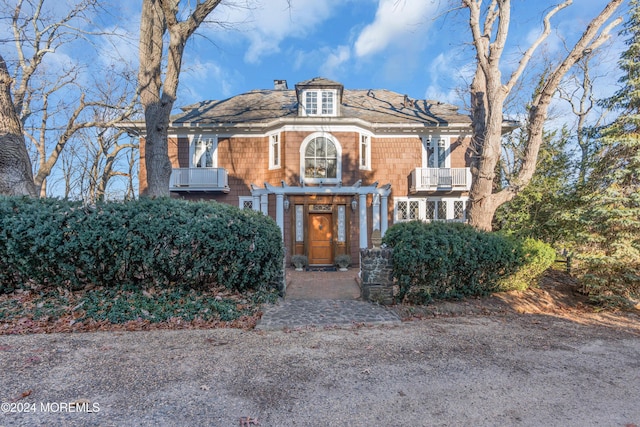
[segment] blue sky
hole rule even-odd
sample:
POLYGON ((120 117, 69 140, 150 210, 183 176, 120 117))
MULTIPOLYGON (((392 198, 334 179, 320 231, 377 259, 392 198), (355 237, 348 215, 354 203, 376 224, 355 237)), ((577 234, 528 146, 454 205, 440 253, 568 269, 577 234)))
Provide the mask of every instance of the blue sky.
MULTIPOLYGON (((474 71, 474 52, 471 46, 466 10, 451 8, 460 4, 460 0, 289 0, 227 0, 211 14, 211 19, 225 25, 205 24, 186 46, 176 108, 205 100, 220 100, 254 89, 272 89, 274 79, 287 79, 290 89, 298 82, 319 76, 342 82, 349 89, 388 89, 418 99, 428 99, 452 103, 464 108, 468 98, 466 91, 474 71), (230 7, 228 1, 236 1, 236 6, 230 7)), ((108 81, 109 70, 122 66, 133 80, 137 75, 141 0, 106 0, 102 11, 91 16, 85 28, 94 32, 97 27, 106 32, 115 31, 120 37, 88 36, 60 46, 46 56, 43 68, 45 79, 63 75, 70 64, 79 64, 76 91, 71 97, 61 92, 59 101, 77 98, 80 91, 87 91, 95 86, 95 81, 108 81)), ((542 65, 544 58, 562 56, 606 4, 607 0, 574 0, 574 4, 556 15, 552 22, 554 31, 533 58, 531 71, 542 65)), ((504 82, 524 51, 542 30, 542 17, 558 0, 512 0, 511 30, 502 63, 504 82)), ((608 97, 615 91, 619 74, 617 62, 624 43, 617 35, 619 28, 613 30, 613 40, 603 48, 592 74, 598 84, 596 97, 608 97)), ((10 27, 11 2, 7 2, 0 28, 4 55, 11 66, 15 54, 10 27)), ((556 126, 575 121, 566 102, 558 101, 552 113, 557 119, 549 125, 556 126)), ((68 13, 68 1, 46 0, 47 12, 57 16, 68 13)), ((521 109, 532 94, 530 86, 518 104, 521 109)), ((536 72, 529 72, 523 80, 530 85, 535 81, 536 72)))
MULTIPOLYGON (((212 19, 226 23, 225 27, 210 25, 203 27, 187 46, 177 105, 184 105, 207 99, 222 99, 253 89, 272 88, 274 79, 287 79, 290 89, 297 82, 318 76, 334 79, 353 89, 385 88, 417 98, 435 99, 464 106, 459 91, 469 85, 474 63, 465 11, 449 9, 461 2, 442 0, 291 0, 291 8, 285 0, 263 0, 251 3, 251 8, 221 6, 212 13, 212 19)), ((503 63, 504 74, 509 73, 520 54, 540 32, 542 15, 557 1, 553 0, 513 0, 512 22, 509 40, 503 63)), ((545 55, 556 56, 565 52, 563 43, 574 41, 607 2, 603 0, 576 0, 574 5, 560 12, 553 20, 555 30, 545 45, 541 47, 534 62, 545 55)), ((614 42, 608 46, 598 67, 602 95, 607 96, 615 86, 618 54, 622 46, 614 30, 614 42)), ((140 1, 121 1, 121 16, 128 18, 119 22, 119 26, 135 35, 139 24, 140 1)), ((120 46, 119 51, 133 62, 137 61, 137 40, 131 39, 128 46, 120 46)))

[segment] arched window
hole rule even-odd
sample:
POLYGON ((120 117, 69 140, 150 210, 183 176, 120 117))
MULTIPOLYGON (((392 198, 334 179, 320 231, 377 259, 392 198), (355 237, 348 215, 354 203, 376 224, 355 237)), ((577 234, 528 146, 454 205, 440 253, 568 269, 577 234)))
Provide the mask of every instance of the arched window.
POLYGON ((318 135, 314 134, 306 139, 301 148, 301 174, 306 182, 336 182, 340 180, 341 176, 341 147, 334 139, 327 135, 318 135))

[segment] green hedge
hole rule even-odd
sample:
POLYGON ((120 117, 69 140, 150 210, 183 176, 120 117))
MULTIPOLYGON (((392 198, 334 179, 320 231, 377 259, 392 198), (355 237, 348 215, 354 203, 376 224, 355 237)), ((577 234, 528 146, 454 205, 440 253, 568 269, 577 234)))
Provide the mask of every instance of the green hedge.
POLYGON ((31 280, 40 284, 78 289, 90 284, 101 286, 113 286, 124 283, 146 286, 179 284, 192 287, 215 283, 237 290, 260 288, 277 280, 280 276, 284 251, 280 231, 273 220, 259 213, 213 202, 189 202, 172 199, 146 199, 128 202, 107 202, 87 207, 78 202, 71 202, 54 199, 37 199, 0 197, 0 291, 9 291, 31 280))
POLYGON ((519 288, 530 279, 536 276, 541 268, 543 272, 553 261, 549 261, 547 249, 542 250, 537 243, 530 242, 526 244, 497 233, 482 232, 466 224, 441 222, 427 223, 414 221, 392 225, 386 233, 383 242, 393 249, 394 275, 399 286, 398 301, 407 300, 413 302, 424 303, 437 299, 461 298, 467 296, 486 295, 496 291, 519 288))
POLYGON ((531 238, 517 241, 521 249, 522 263, 514 273, 499 280, 499 290, 503 291, 514 290, 522 291, 532 286, 537 285, 539 280, 545 271, 551 267, 554 263, 556 258, 556 251, 550 244, 531 238))

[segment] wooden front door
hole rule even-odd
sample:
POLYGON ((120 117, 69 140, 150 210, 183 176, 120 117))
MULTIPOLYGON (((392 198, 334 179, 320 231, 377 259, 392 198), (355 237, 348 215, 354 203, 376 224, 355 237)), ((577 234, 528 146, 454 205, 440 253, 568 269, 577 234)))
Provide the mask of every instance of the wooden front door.
POLYGON ((331 213, 310 213, 309 218, 309 265, 331 265, 333 262, 333 222, 331 213))

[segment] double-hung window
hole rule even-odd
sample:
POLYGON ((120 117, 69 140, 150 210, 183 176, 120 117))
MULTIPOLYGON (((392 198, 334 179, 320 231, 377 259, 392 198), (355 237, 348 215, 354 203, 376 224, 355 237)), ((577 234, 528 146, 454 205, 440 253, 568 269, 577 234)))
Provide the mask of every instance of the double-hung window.
POLYGON ((365 170, 371 170, 371 156, 370 141, 370 137, 364 134, 360 134, 359 168, 365 170))
POLYGON ((334 115, 334 93, 329 91, 323 91, 321 92, 322 96, 322 110, 321 114, 324 115, 330 115, 330 116, 334 115))
POLYGON ((280 134, 276 133, 269 136, 269 169, 277 169, 281 167, 281 151, 280 134))

